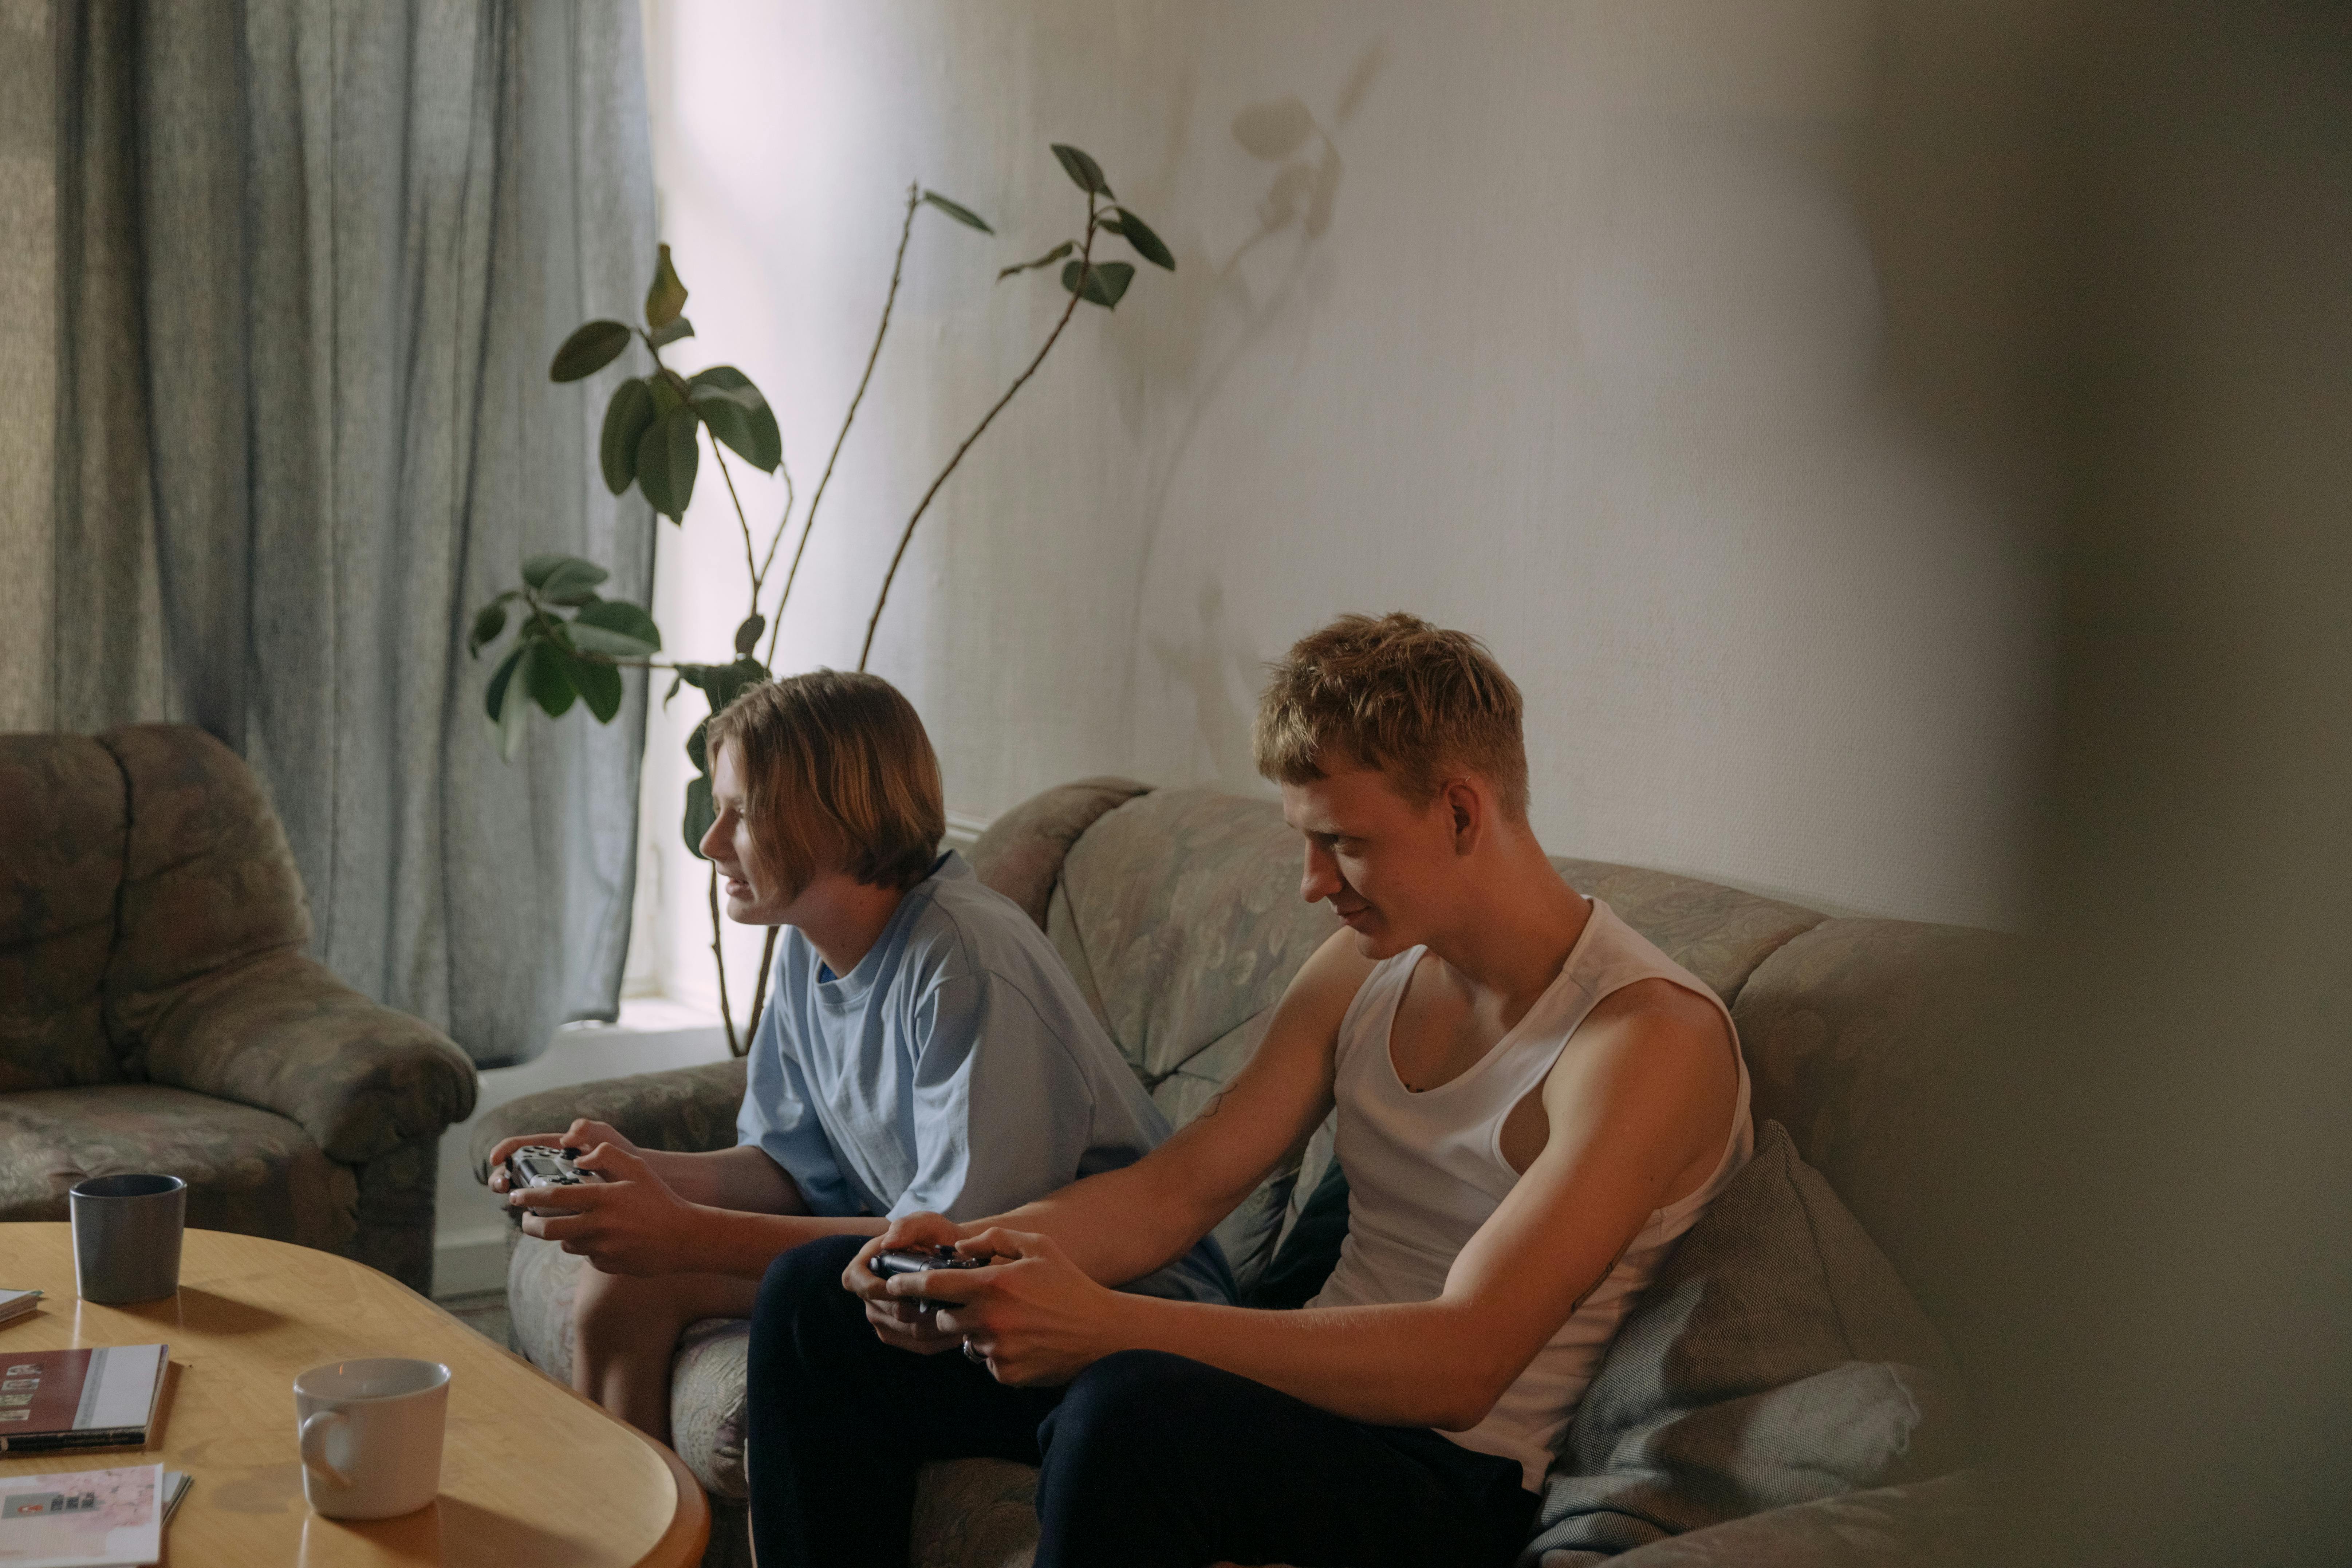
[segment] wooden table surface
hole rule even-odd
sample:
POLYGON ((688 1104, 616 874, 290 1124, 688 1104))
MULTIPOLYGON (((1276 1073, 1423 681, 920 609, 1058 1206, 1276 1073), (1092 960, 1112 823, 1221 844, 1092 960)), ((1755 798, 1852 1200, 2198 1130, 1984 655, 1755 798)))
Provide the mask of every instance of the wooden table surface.
POLYGON ((488 1568, 682 1568, 699 1560, 710 1524, 702 1489, 674 1455, 486 1339, 387 1276, 331 1254, 256 1237, 189 1229, 177 1296, 123 1308, 77 1300, 68 1224, 0 1223, 0 1286, 45 1291, 37 1311, 0 1327, 0 1352, 168 1342, 173 1382, 148 1449, 0 1456, 0 1477, 160 1462, 194 1477, 192 1489, 165 1531, 165 1563, 194 1568, 215 1565, 481 1564, 488 1568), (435 1504, 404 1519, 345 1524, 314 1516, 303 1500, 291 1381, 299 1371, 331 1361, 386 1354, 441 1361, 452 1370, 440 1494, 435 1504))

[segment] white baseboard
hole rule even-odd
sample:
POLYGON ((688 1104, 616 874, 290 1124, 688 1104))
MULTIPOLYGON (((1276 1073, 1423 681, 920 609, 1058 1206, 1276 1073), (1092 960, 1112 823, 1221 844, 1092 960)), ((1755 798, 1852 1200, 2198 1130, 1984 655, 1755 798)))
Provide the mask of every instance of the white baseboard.
POLYGON ((507 1278, 508 1240, 502 1222, 499 1227, 436 1236, 433 1281, 435 1297, 444 1299, 503 1289, 507 1278))

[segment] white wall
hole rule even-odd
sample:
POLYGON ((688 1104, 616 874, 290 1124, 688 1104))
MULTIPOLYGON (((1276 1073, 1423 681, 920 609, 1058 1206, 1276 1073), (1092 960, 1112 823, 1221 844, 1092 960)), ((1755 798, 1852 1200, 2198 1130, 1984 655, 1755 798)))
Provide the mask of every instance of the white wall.
MULTIPOLYGON (((997 222, 993 241, 928 215, 919 226, 892 340, 832 489, 783 634, 780 668, 851 665, 896 531, 946 454, 1039 342, 1065 299, 1048 274, 993 283, 993 270, 1070 233, 1081 200, 1045 149, 1055 139, 1086 147, 1180 257, 1173 277, 1145 268, 1115 316, 1089 309, 926 519, 883 626, 872 666, 909 691, 940 746, 952 807, 986 816, 1056 781, 1103 771, 1259 792, 1245 739, 1262 662, 1338 610, 1405 608, 1483 635, 1528 692, 1537 827, 1554 851, 1668 867, 1851 910, 1988 924, 2018 920, 2011 847, 2035 715, 2041 606, 2029 545, 1959 462, 1926 447, 1882 386, 1874 262, 1844 179, 1865 106, 1867 16, 1854 4, 1141 3, 653 5, 649 8, 662 213, 702 334, 682 363, 740 363, 778 405, 795 477, 812 484, 866 353, 908 180, 937 186, 997 222), (1326 222, 1307 223, 1312 180, 1245 151, 1233 127, 1244 107, 1297 96, 1337 155, 1326 222)), ((705 482, 683 532, 664 536, 658 616, 687 657, 720 658, 741 605, 742 551, 719 485, 705 482)), ((699 865, 663 855, 657 966, 673 993, 695 993, 709 962, 699 865)), ((680 768, 658 730, 646 780, 655 845, 674 845, 680 768)), ((764 528, 782 487, 746 489, 764 528)))

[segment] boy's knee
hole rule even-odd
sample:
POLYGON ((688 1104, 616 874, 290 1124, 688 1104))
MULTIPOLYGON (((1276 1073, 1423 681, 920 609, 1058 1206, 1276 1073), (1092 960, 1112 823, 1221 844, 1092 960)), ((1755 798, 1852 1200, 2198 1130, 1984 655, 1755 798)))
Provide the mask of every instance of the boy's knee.
POLYGON ((871 1336, 864 1322, 862 1304, 843 1287, 842 1277, 866 1238, 856 1236, 824 1237, 788 1251, 772 1262, 761 1279, 754 1312, 751 1354, 755 1377, 765 1367, 773 1367, 779 1355, 823 1355, 823 1346, 847 1334, 871 1336))
POLYGON ((1129 1349, 1094 1362, 1074 1380, 1062 1402, 1041 1426, 1040 1439, 1048 1451, 1083 1449, 1101 1458, 1108 1449, 1131 1455, 1140 1449, 1182 1448, 1190 1440, 1190 1423, 1173 1418, 1199 1405, 1202 1375, 1213 1370, 1187 1358, 1156 1351, 1129 1349))
POLYGON ((778 1312, 794 1313, 812 1301, 829 1302, 828 1290, 834 1295, 845 1294, 841 1279, 866 1238, 853 1235, 824 1237, 784 1252, 774 1259, 764 1273, 760 1289, 758 1315, 762 1321, 778 1312))

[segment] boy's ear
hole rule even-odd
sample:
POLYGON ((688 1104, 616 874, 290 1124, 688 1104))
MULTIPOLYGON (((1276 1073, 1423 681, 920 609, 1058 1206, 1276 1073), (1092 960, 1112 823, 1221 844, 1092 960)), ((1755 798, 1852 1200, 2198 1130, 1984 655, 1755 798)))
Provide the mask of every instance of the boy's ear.
POLYGON ((1441 786, 1441 800, 1447 814, 1456 856, 1467 856, 1475 850, 1487 824, 1487 803, 1476 786, 1467 778, 1454 778, 1441 786))

